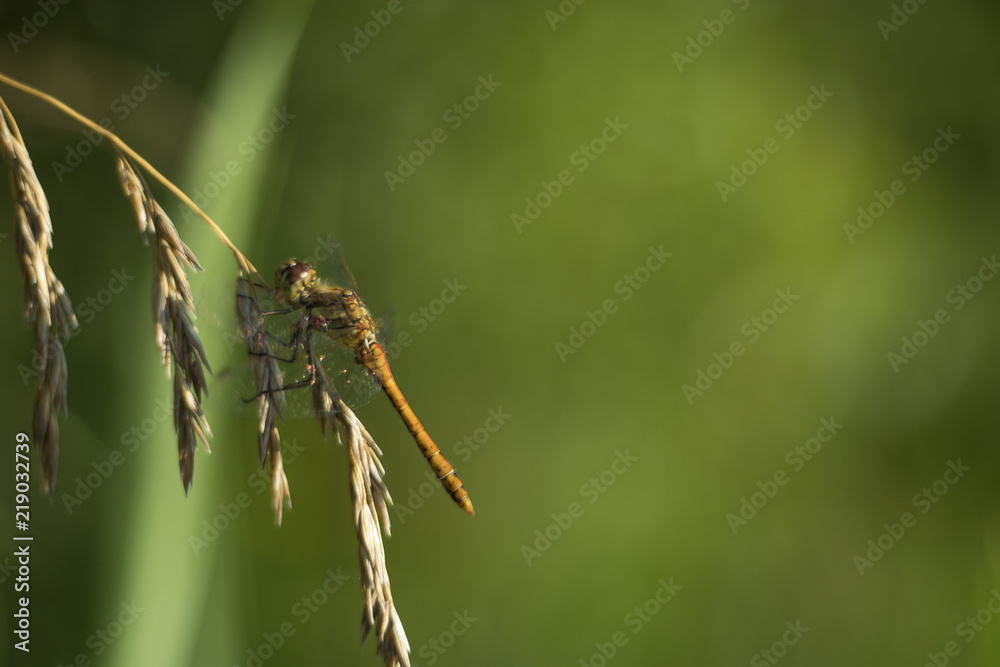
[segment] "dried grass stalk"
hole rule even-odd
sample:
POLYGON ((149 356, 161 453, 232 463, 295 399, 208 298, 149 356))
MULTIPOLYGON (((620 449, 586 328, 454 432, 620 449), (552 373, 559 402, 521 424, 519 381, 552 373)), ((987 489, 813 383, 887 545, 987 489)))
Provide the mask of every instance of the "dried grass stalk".
POLYGON ((313 370, 313 404, 316 417, 320 424, 324 440, 331 429, 336 434, 339 442, 340 438, 336 426, 341 401, 337 392, 326 372, 321 359, 317 359, 310 345, 307 350, 308 363, 313 370))
MULTIPOLYGON (((169 376, 171 359, 181 377, 175 384, 175 420, 179 435, 179 459, 185 494, 191 482, 194 450, 199 439, 208 449, 209 428, 201 409, 201 393, 206 390, 203 367, 210 369, 193 323, 194 311, 185 269, 201 269, 192 252, 180 240, 172 223, 152 196, 136 165, 142 168, 197 214, 232 252, 242 273, 261 279, 257 270, 219 227, 194 201, 110 130, 86 118, 57 98, 0 73, 0 82, 44 101, 105 139, 113 146, 119 158, 119 178, 134 210, 145 241, 151 231, 156 241, 157 280, 155 300, 158 344, 169 376)), ((52 231, 47 202, 33 169, 19 131, 5 103, 0 98, 0 150, 11 165, 16 206, 15 241, 25 288, 27 318, 35 325, 35 357, 38 361, 39 385, 35 403, 35 446, 42 449, 45 491, 53 493, 58 453, 57 413, 66 411, 66 366, 61 343, 55 334, 59 328, 68 337, 70 329, 76 327, 76 320, 64 289, 47 263, 52 231)))
MULTIPOLYGON (((321 358, 314 352, 309 336, 313 333, 308 328, 299 332, 304 338, 295 337, 293 345, 302 347, 298 352, 304 354, 310 380, 299 388, 311 385, 314 411, 325 438, 331 429, 341 441, 338 423, 346 435, 354 523, 359 545, 359 561, 364 600, 362 620, 362 643, 366 640, 374 627, 377 640, 377 652, 387 667, 409 667, 409 645, 400 619, 393 603, 382 537, 383 526, 387 537, 390 533, 390 521, 387 507, 392 501, 383 479, 384 469, 379 459, 382 452, 363 424, 342 400, 329 378, 321 358)), ((249 344, 263 339, 264 343, 250 348, 256 367, 275 362, 274 355, 259 357, 266 344, 263 319, 258 310, 241 317, 253 333, 249 344)), ((263 397, 284 393, 279 380, 276 385, 269 385, 258 373, 257 388, 263 397)), ((308 322, 300 321, 298 327, 308 327, 308 322)))
POLYGON ((58 415, 67 415, 67 367, 62 345, 54 328, 50 332, 50 346, 46 364, 39 374, 39 384, 36 394, 33 413, 33 431, 35 446, 42 454, 43 480, 43 492, 53 494, 57 475, 59 447, 59 432, 58 415))
POLYGON ((377 652, 387 667, 409 667, 409 645, 400 619, 393 603, 381 531, 384 527, 386 535, 390 535, 390 522, 387 507, 392 501, 383 479, 384 469, 379 459, 382 452, 363 424, 350 409, 334 394, 337 419, 346 433, 354 524, 359 543, 359 561, 364 600, 362 623, 362 643, 374 627, 377 640, 377 652))
POLYGON ((281 524, 283 507, 291 508, 290 490, 287 478, 283 468, 277 427, 272 427, 269 450, 270 456, 269 474, 271 479, 272 505, 277 525, 281 524))
MULTIPOLYGON (((203 220, 234 255, 241 271, 262 280, 252 263, 243 255, 222 230, 196 203, 140 155, 132 149, 113 132, 81 115, 71 107, 52 96, 0 73, 0 82, 26 93, 52 106, 108 141, 118 153, 128 156, 130 171, 133 165, 138 165, 165 187, 203 220)), ((140 217, 139 221, 141 228, 145 221, 140 217)))
POLYGON ((240 331, 247 345, 250 361, 253 368, 258 408, 258 445, 259 465, 262 470, 267 457, 270 461, 268 468, 272 485, 272 499, 277 525, 281 523, 283 507, 291 507, 289 485, 283 469, 277 420, 283 420, 283 412, 286 402, 283 388, 283 374, 274 355, 264 327, 264 318, 256 298, 256 285, 241 275, 237 280, 236 300, 237 314, 240 331))
POLYGON ((124 193, 130 201, 146 242, 151 231, 155 245, 154 310, 156 336, 161 358, 169 377, 173 369, 174 382, 175 428, 178 434, 178 456, 180 473, 186 494, 193 478, 194 452, 199 441, 209 451, 208 438, 212 433, 201 406, 202 395, 208 393, 204 370, 212 372, 194 323, 195 311, 187 274, 187 270, 203 270, 192 251, 181 240, 174 225, 156 200, 142 176, 122 152, 118 150, 118 173, 124 193))
POLYGON ((49 264, 49 251, 53 248, 51 222, 48 203, 16 123, 5 103, 0 98, 0 150, 11 166, 13 191, 15 202, 15 248, 24 286, 26 317, 29 323, 34 325, 35 350, 39 379, 34 405, 33 424, 34 447, 42 452, 43 491, 50 494, 54 493, 58 465, 59 413, 66 414, 67 368, 60 333, 68 338, 77 323, 72 307, 64 288, 49 264))

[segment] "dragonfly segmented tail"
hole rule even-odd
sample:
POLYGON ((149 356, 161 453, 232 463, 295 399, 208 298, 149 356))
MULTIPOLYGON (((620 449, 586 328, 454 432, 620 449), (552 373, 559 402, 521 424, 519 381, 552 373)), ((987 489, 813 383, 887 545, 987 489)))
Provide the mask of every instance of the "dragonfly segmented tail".
POLYGON ((362 362, 377 378, 438 478, 456 503, 470 515, 474 515, 474 508, 461 480, 456 475, 453 467, 440 451, 414 413, 396 383, 389 367, 386 355, 380 344, 376 342, 369 345, 370 352, 362 362))

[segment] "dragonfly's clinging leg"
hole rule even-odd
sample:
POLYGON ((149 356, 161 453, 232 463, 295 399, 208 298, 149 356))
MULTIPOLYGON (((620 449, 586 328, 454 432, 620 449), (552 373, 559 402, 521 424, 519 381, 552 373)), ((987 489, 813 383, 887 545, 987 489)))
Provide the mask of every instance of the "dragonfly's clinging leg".
MULTIPOLYGON (((308 316, 304 316, 297 325, 293 338, 294 352, 292 358, 284 361, 294 362, 298 355, 299 350, 303 350, 307 360, 306 367, 308 376, 301 380, 283 386, 277 389, 265 389, 260 391, 252 397, 243 400, 248 403, 266 394, 286 391, 315 385, 317 381, 317 370, 314 365, 308 316), (299 344, 300 338, 302 342, 299 344)), ((280 357, 260 352, 250 352, 253 354, 280 359, 280 357)))
POLYGON ((314 371, 311 371, 308 378, 306 378, 297 382, 285 385, 277 389, 265 389, 259 392, 252 397, 243 399, 244 402, 249 403, 263 395, 280 392, 314 385, 315 383, 315 375, 314 371))
POLYGON ((248 353, 255 356, 266 356, 283 362, 294 363, 298 357, 299 350, 301 349, 300 342, 308 325, 308 316, 303 314, 303 317, 296 323, 292 337, 289 341, 285 341, 272 332, 265 329, 263 333, 267 338, 285 347, 292 349, 292 356, 287 358, 271 353, 248 350, 248 353))

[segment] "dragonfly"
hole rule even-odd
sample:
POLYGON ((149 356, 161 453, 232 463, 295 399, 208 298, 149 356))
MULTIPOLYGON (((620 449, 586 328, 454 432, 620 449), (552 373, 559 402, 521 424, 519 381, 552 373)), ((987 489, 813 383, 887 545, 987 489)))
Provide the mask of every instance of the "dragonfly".
MULTIPOLYGON (((292 362, 300 352, 312 359, 312 346, 326 345, 330 341, 352 352, 356 363, 366 370, 368 375, 386 394, 442 485, 456 503, 471 516, 475 512, 468 493, 453 467, 441 452, 408 403, 393 376, 385 350, 378 340, 378 324, 362 300, 352 277, 352 289, 326 284, 319 280, 315 267, 309 262, 290 259, 278 266, 274 280, 274 293, 279 301, 288 305, 287 309, 262 312, 264 316, 292 316, 292 341, 279 341, 292 349, 292 359, 279 359, 292 362)), ((317 383, 317 368, 306 363, 306 378, 280 387, 284 392, 317 383)))

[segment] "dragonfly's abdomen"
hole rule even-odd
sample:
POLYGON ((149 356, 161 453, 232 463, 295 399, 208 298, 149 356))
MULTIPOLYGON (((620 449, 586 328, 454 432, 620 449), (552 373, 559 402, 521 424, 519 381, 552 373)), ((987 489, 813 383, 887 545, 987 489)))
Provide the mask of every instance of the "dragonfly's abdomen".
POLYGON ((375 341, 370 344, 371 354, 361 361, 377 379, 403 420, 409 431, 414 438, 432 469, 454 501, 470 515, 474 514, 474 508, 461 480, 456 475, 453 467, 439 450, 412 410, 395 381, 389 368, 384 349, 375 341))

